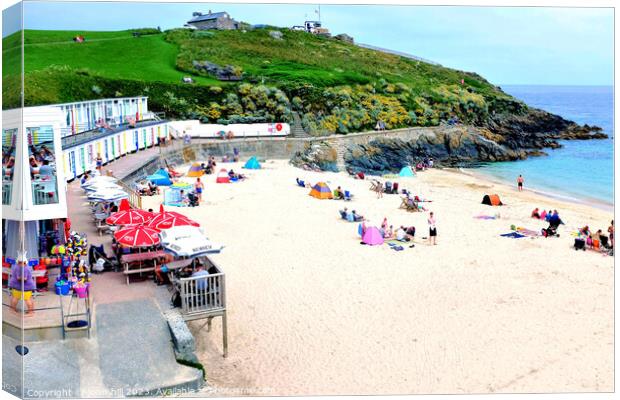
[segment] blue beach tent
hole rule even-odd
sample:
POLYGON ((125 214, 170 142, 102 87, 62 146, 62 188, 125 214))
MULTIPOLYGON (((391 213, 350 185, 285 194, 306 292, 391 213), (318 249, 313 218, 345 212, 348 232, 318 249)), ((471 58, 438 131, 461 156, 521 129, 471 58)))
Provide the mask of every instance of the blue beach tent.
POLYGON ((172 185, 172 182, 166 170, 162 169, 160 169, 153 174, 148 176, 147 177, 146 179, 159 186, 167 186, 172 185))
POLYGON ((415 174, 410 166, 404 166, 400 171, 399 176, 402 177, 414 177, 415 175, 415 174))
POLYGON ((244 167, 244 168, 249 169, 261 169, 261 165, 260 164, 255 156, 253 156, 247 161, 244 167))

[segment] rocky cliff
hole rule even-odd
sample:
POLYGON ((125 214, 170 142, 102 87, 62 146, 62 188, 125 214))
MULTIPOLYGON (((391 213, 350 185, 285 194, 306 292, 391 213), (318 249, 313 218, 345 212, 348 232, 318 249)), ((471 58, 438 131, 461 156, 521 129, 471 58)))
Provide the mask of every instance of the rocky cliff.
POLYGON ((404 132, 367 137, 345 136, 314 142, 308 145, 305 150, 296 154, 291 161, 294 165, 332 171, 338 169, 336 146, 344 147, 344 166, 355 171, 363 171, 369 174, 397 173, 403 166, 412 164, 424 158, 432 158, 437 166, 474 166, 482 162, 511 161, 544 155, 543 149, 562 147, 558 140, 582 140, 608 138, 599 128, 586 125, 582 126, 558 116, 541 110, 528 108, 526 112, 492 116, 484 126, 452 125, 415 129, 404 132))

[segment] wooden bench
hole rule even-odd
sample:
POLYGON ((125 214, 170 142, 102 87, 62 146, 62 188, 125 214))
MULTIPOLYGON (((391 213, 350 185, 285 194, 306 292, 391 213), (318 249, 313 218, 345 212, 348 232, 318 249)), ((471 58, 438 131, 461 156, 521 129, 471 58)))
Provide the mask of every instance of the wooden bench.
POLYGON ((160 258, 166 254, 162 249, 158 251, 139 253, 127 254, 121 256, 121 262, 124 267, 123 272, 126 276, 127 285, 129 285, 129 275, 139 273, 137 274, 142 274, 144 272, 154 272, 157 265, 156 259, 160 258), (153 259, 153 267, 142 267, 142 261, 149 261, 153 259), (139 268, 130 268, 131 264, 136 262, 140 262, 139 268))

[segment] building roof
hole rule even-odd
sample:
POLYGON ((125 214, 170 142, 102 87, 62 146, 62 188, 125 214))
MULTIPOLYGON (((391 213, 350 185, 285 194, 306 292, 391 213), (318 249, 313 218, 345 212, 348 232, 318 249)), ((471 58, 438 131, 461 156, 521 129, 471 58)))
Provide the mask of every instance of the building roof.
POLYGON ((193 23, 202 21, 206 21, 220 18, 221 17, 228 17, 228 13, 226 12, 217 12, 215 13, 210 13, 197 16, 188 21, 188 23, 193 23))

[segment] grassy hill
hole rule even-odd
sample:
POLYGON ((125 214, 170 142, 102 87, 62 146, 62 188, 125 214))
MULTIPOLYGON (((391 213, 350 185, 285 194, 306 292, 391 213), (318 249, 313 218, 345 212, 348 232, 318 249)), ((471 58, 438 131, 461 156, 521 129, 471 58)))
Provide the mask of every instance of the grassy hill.
MULTIPOLYGON (((37 105, 116 96, 149 95, 152 108, 165 111, 173 116, 223 122, 292 120, 291 111, 299 112, 306 128, 316 133, 347 132, 372 128, 380 118, 389 128, 418 125, 434 125, 452 116, 474 124, 484 124, 490 113, 521 112, 525 106, 477 75, 412 60, 305 33, 281 29, 282 39, 272 37, 269 29, 238 31, 197 32, 181 29, 162 32, 145 28, 141 37, 132 37, 133 30, 112 32, 42 31, 25 30, 24 37, 25 105, 37 105), (196 61, 207 61, 243 74, 242 82, 226 82, 194 67, 196 61), (191 76, 196 83, 190 85, 180 83, 183 76, 191 76), (86 42, 77 44, 71 39, 78 34, 85 36, 86 42)), ((15 107, 20 102, 15 88, 19 83, 20 38, 19 33, 3 38, 3 108, 15 107)))

